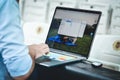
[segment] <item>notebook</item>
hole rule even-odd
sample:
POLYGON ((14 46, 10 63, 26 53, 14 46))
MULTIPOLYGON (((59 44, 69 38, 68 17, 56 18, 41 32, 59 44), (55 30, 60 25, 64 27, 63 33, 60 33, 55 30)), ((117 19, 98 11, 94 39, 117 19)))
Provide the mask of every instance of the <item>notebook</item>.
POLYGON ((50 48, 50 52, 46 55, 37 59, 36 62, 37 63, 41 65, 47 66, 48 67, 60 65, 69 63, 79 61, 83 59, 87 59, 89 55, 92 44, 99 21, 101 14, 101 12, 99 11, 94 11, 79 9, 63 7, 56 7, 52 20, 49 30, 47 35, 46 42, 50 48), (41 60, 45 58, 50 58, 42 61, 41 60))

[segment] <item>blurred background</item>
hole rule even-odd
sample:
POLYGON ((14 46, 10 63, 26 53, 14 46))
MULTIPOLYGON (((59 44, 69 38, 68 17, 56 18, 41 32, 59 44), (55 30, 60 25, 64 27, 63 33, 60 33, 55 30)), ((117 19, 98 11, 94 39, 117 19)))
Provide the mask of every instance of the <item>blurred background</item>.
POLYGON ((102 15, 98 27, 94 41, 89 57, 89 60, 102 62, 104 65, 104 67, 115 70, 120 71, 120 0, 20 0, 20 7, 22 22, 25 39, 25 44, 30 45, 28 44, 33 44, 44 43, 46 38, 50 23, 51 23, 52 18, 54 11, 57 5, 58 6, 69 7, 73 8, 84 9, 101 11, 102 13, 102 15))

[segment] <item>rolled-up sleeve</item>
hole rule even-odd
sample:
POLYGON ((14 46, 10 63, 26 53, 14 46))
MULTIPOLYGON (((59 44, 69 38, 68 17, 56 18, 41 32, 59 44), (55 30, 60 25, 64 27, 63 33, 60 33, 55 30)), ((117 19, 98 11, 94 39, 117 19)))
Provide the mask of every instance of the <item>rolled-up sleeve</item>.
MULTIPOLYGON (((12 54, 16 53, 16 55, 14 55, 8 58, 4 58, 4 63, 5 63, 8 70, 11 76, 14 77, 21 76, 27 74, 30 69, 32 65, 32 61, 30 56, 27 54, 25 54, 29 52, 25 50, 23 50, 19 53, 20 52, 15 52, 13 53, 9 52, 7 53, 12 54)), ((3 56, 6 56, 7 57, 5 54, 5 52, 3 56)), ((19 49, 18 49, 19 51, 21 50, 19 49)))
POLYGON ((30 69, 32 65, 32 60, 30 55, 29 54, 28 48, 25 44, 24 46, 24 38, 22 29, 20 23, 20 16, 19 7, 16 1, 17 0, 0 0, 0 48, 1 50, 0 55, 2 55, 3 61, 6 66, 7 69, 11 76, 14 77, 25 75, 30 69))

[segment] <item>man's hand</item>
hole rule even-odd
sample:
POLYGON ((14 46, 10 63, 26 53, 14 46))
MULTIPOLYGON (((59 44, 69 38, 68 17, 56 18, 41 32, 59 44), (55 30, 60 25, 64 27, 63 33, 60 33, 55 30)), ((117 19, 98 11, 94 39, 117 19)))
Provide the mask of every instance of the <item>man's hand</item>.
POLYGON ((29 45, 29 52, 32 58, 36 59, 37 58, 43 55, 48 53, 49 52, 49 48, 47 44, 42 44, 44 43, 40 44, 29 45))

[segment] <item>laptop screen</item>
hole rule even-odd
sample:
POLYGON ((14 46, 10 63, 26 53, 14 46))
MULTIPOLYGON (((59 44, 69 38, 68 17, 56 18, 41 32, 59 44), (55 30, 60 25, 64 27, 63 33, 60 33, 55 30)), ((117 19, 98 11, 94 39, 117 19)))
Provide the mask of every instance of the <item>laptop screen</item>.
POLYGON ((92 11, 77 9, 69 8, 57 7, 54 14, 51 24, 46 41, 46 42, 50 48, 56 49, 77 54, 79 54, 83 56, 88 57, 90 50, 91 46, 96 30, 99 20, 100 16, 101 16, 101 12, 97 11, 92 11))

